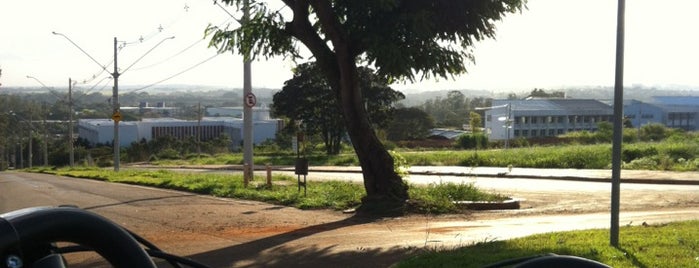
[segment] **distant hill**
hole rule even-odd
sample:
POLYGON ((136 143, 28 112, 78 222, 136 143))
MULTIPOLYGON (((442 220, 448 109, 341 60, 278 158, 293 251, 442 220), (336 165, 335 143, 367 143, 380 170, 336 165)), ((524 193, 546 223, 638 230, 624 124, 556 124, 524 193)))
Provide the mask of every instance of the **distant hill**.
MULTIPOLYGON (((651 87, 639 85, 624 88, 624 99, 633 99, 641 101, 649 101, 655 96, 699 96, 699 87, 684 86, 674 85, 658 87, 651 87)), ((613 99, 614 93, 613 87, 591 86, 583 86, 579 87, 555 88, 544 88, 546 92, 563 91, 567 98, 587 99, 608 100, 613 99)), ((496 92, 485 90, 478 90, 466 89, 464 90, 457 90, 463 93, 465 97, 469 98, 482 97, 497 99, 506 99, 510 94, 514 94, 519 98, 524 98, 534 89, 528 90, 505 92, 496 92)), ((439 97, 444 99, 451 90, 441 90, 439 91, 428 91, 416 93, 406 93, 406 99, 400 103, 408 107, 415 106, 423 104, 427 100, 439 97)))

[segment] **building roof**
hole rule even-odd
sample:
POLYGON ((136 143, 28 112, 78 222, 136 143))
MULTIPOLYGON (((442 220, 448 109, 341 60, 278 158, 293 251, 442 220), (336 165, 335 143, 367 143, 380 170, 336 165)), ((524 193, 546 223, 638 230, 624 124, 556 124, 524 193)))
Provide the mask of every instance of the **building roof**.
POLYGON ((653 102, 659 105, 666 106, 699 106, 699 96, 653 96, 653 102))
POLYGON ((462 130, 446 129, 436 128, 438 129, 432 129, 431 128, 429 137, 434 138, 438 137, 441 138, 449 139, 453 140, 466 133, 466 132, 462 130))
POLYGON ((493 100, 493 106, 500 106, 510 104, 513 112, 523 113, 532 112, 537 112, 544 111, 549 113, 553 112, 557 112, 561 114, 577 114, 581 115, 590 114, 613 114, 613 110, 612 107, 597 100, 589 99, 530 99, 526 100, 493 100))

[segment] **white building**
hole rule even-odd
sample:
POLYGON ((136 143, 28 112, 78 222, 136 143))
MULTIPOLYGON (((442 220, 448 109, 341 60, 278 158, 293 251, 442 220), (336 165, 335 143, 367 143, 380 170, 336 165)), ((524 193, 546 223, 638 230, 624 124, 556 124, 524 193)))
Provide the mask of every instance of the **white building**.
POLYGON ((576 131, 597 131, 597 123, 604 121, 610 122, 614 113, 612 107, 596 100, 588 99, 528 99, 526 100, 493 100, 492 105, 485 113, 485 127, 490 140, 507 140, 522 137, 527 138, 550 137, 576 131))
MULTIPOLYGON (((202 141, 213 139, 223 134, 227 134, 232 140, 231 149, 238 149, 242 144, 243 119, 231 117, 204 117, 201 121, 195 120, 185 120, 170 118, 153 118, 140 121, 123 121, 119 123, 119 143, 121 147, 129 146, 132 142, 137 142, 143 139, 149 141, 164 136, 171 136, 181 139, 191 136, 196 137, 198 133, 202 141)), ((79 137, 85 139, 91 144, 111 144, 114 138, 114 122, 110 119, 79 119, 78 124, 78 131, 79 137)), ((276 134, 283 126, 283 121, 278 119, 271 119, 263 112, 258 114, 257 118, 253 118, 253 144, 258 144, 270 139, 274 139, 276 134)))

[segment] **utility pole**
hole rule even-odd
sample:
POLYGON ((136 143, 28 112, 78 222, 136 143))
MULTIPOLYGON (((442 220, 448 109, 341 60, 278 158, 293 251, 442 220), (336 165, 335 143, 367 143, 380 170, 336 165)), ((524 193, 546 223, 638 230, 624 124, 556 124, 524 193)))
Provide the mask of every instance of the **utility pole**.
POLYGON ((196 135, 197 147, 197 158, 199 158, 201 154, 201 125, 202 115, 201 106, 201 102, 198 103, 197 118, 198 122, 197 123, 197 131, 196 135))
MULTIPOLYGON (((245 176, 248 182, 254 178, 253 142, 252 105, 248 101, 249 96, 253 96, 253 100, 255 95, 252 95, 251 74, 251 66, 250 55, 245 54, 244 57, 243 75, 244 81, 243 89, 244 93, 243 124, 243 152, 244 162, 247 166, 249 170, 245 176)), ((246 25, 249 21, 250 16, 249 5, 249 0, 244 0, 242 25, 246 25)))
POLYGON ((29 135, 28 154, 28 167, 31 168, 32 168, 33 164, 32 165, 33 159, 33 145, 32 147, 33 141, 33 134, 32 115, 31 110, 30 108, 29 121, 29 135))
POLYGON ((114 138, 113 142, 114 150, 114 171, 117 172, 119 171, 120 163, 120 155, 119 132, 119 122, 121 118, 120 111, 118 95, 118 79, 120 75, 118 72, 117 55, 117 39, 118 38, 114 37, 114 72, 111 74, 114 79, 113 94, 112 98, 113 104, 113 113, 112 118, 114 122, 114 138))
POLYGON ((43 105, 43 111, 42 122, 44 134, 43 143, 43 166, 48 166, 48 136, 49 138, 48 131, 46 125, 46 119, 48 115, 47 116, 46 102, 44 102, 43 105))
POLYGON ((625 22, 625 0, 618 0, 617 30, 616 41, 616 57, 615 76, 614 99, 614 105, 613 146, 612 151, 611 204, 610 244, 615 247, 619 247, 619 224, 620 202, 620 185, 622 141, 623 119, 623 81, 624 59, 624 44, 625 22))
POLYGON ((72 87, 73 83, 71 78, 69 78, 68 96, 69 116, 69 128, 68 135, 69 155, 69 159, 70 167, 73 168, 74 166, 74 143, 73 139, 74 133, 73 134, 74 129, 73 124, 73 110, 72 91, 72 87))

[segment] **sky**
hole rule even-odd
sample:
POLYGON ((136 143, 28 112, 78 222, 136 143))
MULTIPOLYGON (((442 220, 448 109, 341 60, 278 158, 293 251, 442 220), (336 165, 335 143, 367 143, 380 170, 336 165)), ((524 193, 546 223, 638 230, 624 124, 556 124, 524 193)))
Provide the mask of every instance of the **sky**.
MULTIPOLYGON (((242 57, 230 53, 218 54, 215 48, 209 47, 203 32, 208 25, 224 26, 234 22, 228 14, 211 0, 131 0, 109 1, 104 0, 26 1, 0 0, 0 81, 3 87, 40 87, 41 83, 57 89, 67 88, 69 78, 79 81, 76 88, 86 91, 111 92, 111 82, 101 66, 112 72, 114 37, 125 46, 119 49, 117 63, 122 73, 118 84, 126 90, 147 90, 167 85, 201 85, 231 88, 242 88, 242 57), (68 39, 84 50, 89 58, 68 39)), ((419 82, 393 84, 393 88, 409 93, 424 91, 459 89, 478 89, 496 92, 520 92, 535 88, 554 89, 583 86, 614 86, 614 76, 617 0, 530 0, 522 14, 510 14, 497 24, 497 38, 478 42, 473 49, 475 63, 468 63, 469 73, 449 79, 433 79, 419 82)), ((698 0, 626 0, 625 85, 664 86, 680 85, 699 88, 699 34, 698 0)), ((292 60, 280 58, 262 59, 252 63, 252 87, 279 88, 291 77, 292 60)))

